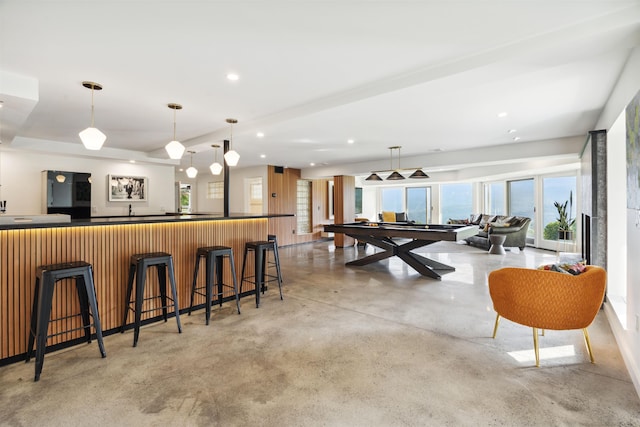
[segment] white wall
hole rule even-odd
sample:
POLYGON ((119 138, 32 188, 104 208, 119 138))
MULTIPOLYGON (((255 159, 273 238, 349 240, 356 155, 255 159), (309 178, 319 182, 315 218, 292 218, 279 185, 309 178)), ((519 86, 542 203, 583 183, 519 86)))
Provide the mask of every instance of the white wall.
MULTIPOLYGON (((608 206, 608 216, 618 209, 626 214, 627 233, 626 239, 622 238, 616 240, 616 233, 620 224, 613 221, 620 221, 617 216, 609 218, 608 223, 609 235, 607 264, 612 265, 617 265, 613 257, 616 252, 611 250, 613 246, 627 245, 626 257, 627 261, 626 287, 627 293, 627 323, 626 327, 618 318, 610 303, 604 304, 607 316, 619 347, 637 391, 640 395, 640 334, 636 322, 636 316, 640 316, 640 266, 638 262, 640 258, 640 229, 638 223, 638 212, 626 208, 626 190, 623 204, 621 200, 616 201, 621 205, 608 206)), ((599 120, 597 129, 613 129, 615 134, 614 123, 626 106, 640 89, 640 48, 634 48, 621 75, 599 120)), ((611 169, 622 169, 626 171, 626 160, 622 159, 618 163, 613 165, 609 168, 608 179, 609 195, 613 192, 619 192, 621 188, 626 188, 626 175, 611 173, 611 169)), ((607 140, 609 148, 613 147, 612 155, 618 159, 616 151, 620 142, 607 140)), ((616 280, 626 280, 622 277, 616 280)), ((609 279, 612 279, 610 270, 609 279)))
POLYGON ((54 170, 91 173, 92 177, 92 216, 117 215, 127 215, 129 202, 108 202, 107 175, 112 174, 143 176, 148 177, 148 202, 132 202, 132 209, 137 214, 154 214, 174 211, 174 166, 142 164, 133 164, 126 162, 52 155, 19 150, 14 150, 3 147, 0 156, 0 168, 1 198, 7 201, 7 215, 33 215, 43 213, 41 196, 42 192, 41 171, 46 170, 54 170))
MULTIPOLYGON (((267 166, 256 166, 258 167, 240 168, 230 168, 230 200, 229 209, 230 213, 244 213, 249 212, 248 203, 248 195, 245 190, 245 179, 262 178, 263 202, 263 213, 268 212, 268 201, 267 197, 268 187, 268 170, 267 166)), ((200 212, 219 213, 223 212, 223 200, 207 199, 208 183, 211 182, 223 181, 223 175, 215 176, 209 173, 209 171, 204 171, 199 173, 195 180, 191 180, 181 173, 177 176, 180 181, 185 183, 189 182, 194 184, 195 202, 192 206, 193 212, 200 212)))

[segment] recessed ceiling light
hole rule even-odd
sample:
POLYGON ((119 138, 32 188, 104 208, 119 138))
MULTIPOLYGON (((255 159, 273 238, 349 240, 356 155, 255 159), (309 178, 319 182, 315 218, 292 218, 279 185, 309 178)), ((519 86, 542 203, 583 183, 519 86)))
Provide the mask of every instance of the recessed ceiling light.
POLYGON ((132 159, 128 162, 132 163, 136 163, 136 161, 132 159))
POLYGON ((517 136, 512 139, 515 141, 517 141, 521 139, 521 138, 517 136))
POLYGON ((355 142, 353 139, 349 139, 348 138, 347 143, 352 144, 355 142))
POLYGON ((260 157, 261 158, 266 158, 266 155, 265 154, 261 154, 260 157))
POLYGON ((315 163, 312 162, 308 165, 312 166, 315 166, 315 163))
POLYGON ((500 118, 503 118, 507 116, 509 114, 506 112, 501 112, 496 115, 500 118))
POLYGON ((180 171, 178 172, 182 172, 185 170, 182 168, 177 169, 180 171))
POLYGON ((517 130, 515 129, 509 129, 508 132, 509 133, 511 134, 517 132, 517 130))
POLYGON ((226 77, 227 77, 228 80, 235 81, 239 80, 239 75, 234 73, 228 73, 226 77))
POLYGON ((264 133, 262 132, 257 132, 256 136, 259 138, 260 138, 264 137, 264 133))

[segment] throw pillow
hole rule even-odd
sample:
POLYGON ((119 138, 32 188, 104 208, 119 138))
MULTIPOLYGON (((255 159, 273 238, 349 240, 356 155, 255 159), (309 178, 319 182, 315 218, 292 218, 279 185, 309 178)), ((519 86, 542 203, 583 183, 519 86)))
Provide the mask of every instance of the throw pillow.
POLYGON ((395 213, 395 221, 398 222, 403 222, 407 221, 406 214, 403 212, 398 212, 400 213, 395 213))
POLYGON ((395 212, 385 211, 383 211, 382 214, 382 221, 385 222, 395 222, 396 220, 396 216, 395 212))
POLYGON ((573 275, 578 275, 586 271, 586 266, 584 262, 579 262, 571 264, 564 263, 562 264, 559 263, 553 264, 542 265, 537 269, 541 270, 552 271, 573 275))
POLYGON ((451 217, 448 221, 448 224, 469 224, 469 220, 467 219, 451 219, 451 217))

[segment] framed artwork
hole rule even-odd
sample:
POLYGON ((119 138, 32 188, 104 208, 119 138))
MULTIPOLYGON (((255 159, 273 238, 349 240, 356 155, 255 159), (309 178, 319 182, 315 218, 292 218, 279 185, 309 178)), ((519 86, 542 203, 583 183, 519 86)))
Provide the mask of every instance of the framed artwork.
POLYGON ((148 199, 148 178, 146 177, 123 175, 108 175, 108 186, 109 202, 116 202, 120 201, 124 202, 147 201, 148 199))
POLYGON ((640 90, 626 108, 626 138, 627 180, 627 208, 630 209, 640 210, 640 90))

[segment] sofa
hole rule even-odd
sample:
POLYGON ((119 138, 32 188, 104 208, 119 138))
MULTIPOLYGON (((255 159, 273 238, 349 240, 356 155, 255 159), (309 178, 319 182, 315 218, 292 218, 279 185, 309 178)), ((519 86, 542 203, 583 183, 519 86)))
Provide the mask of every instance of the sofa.
POLYGON ((488 250, 491 245, 488 235, 495 234, 503 234, 506 238, 503 247, 517 247, 521 250, 525 249, 527 232, 531 219, 526 217, 501 215, 473 214, 469 220, 449 220, 449 223, 465 223, 477 225, 480 229, 478 234, 465 239, 468 244, 488 250))
POLYGON ((382 211, 382 212, 378 214, 378 222, 395 222, 412 223, 414 222, 409 220, 405 212, 382 211))

